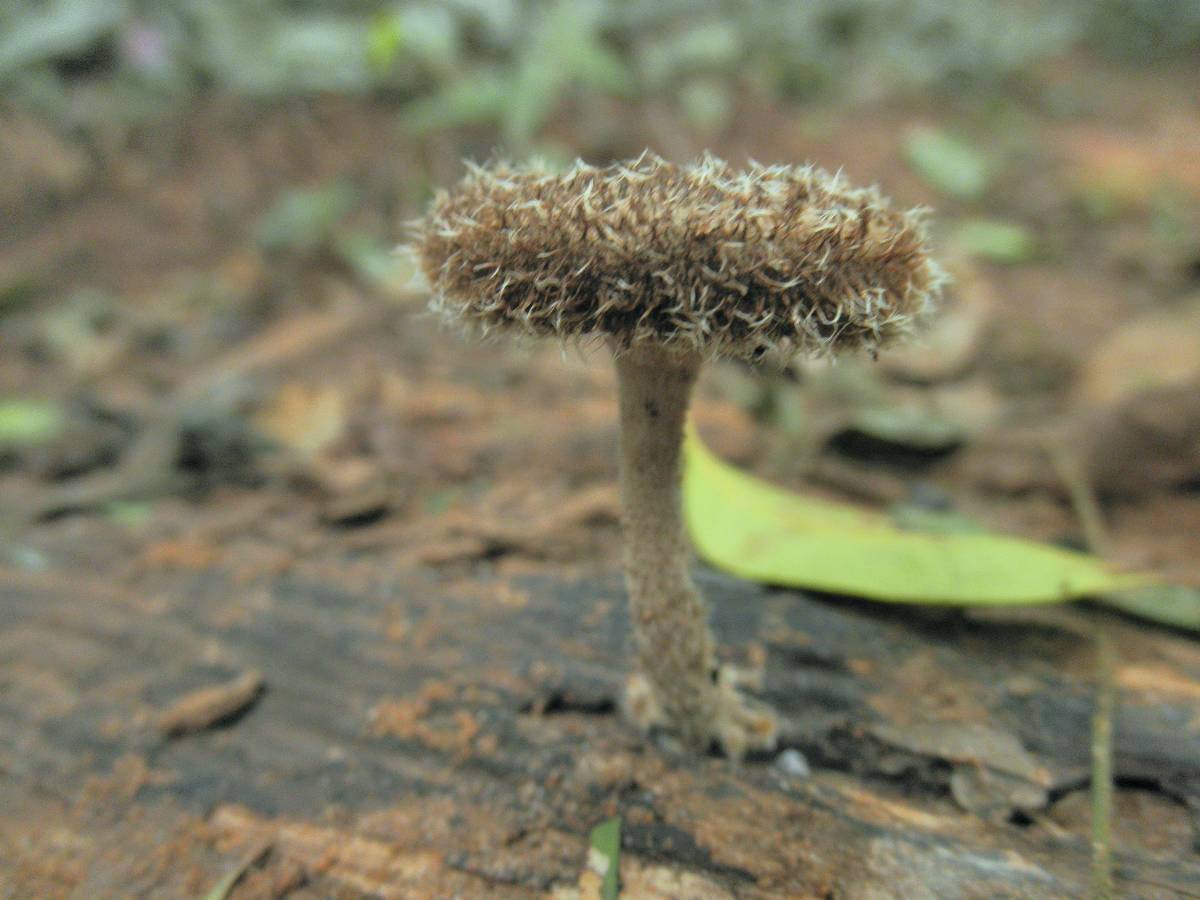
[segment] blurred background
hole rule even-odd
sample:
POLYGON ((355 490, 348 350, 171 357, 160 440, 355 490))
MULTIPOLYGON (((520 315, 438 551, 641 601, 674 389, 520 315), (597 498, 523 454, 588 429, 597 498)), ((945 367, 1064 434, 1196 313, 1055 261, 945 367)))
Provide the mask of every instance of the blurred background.
POLYGON ((941 321, 922 342, 872 365, 856 362, 762 375, 731 365, 712 373, 701 408, 720 451, 783 482, 809 482, 875 505, 962 510, 993 527, 1102 551, 1189 583, 1200 580, 1200 305, 1200 6, 1190 0, 1041 1, 829 0, 807 3, 460 0, 443 4, 217 0, 207 3, 56 0, 7 4, 0 11, 0 469, 11 529, 41 523, 3 551, 26 566, 53 565, 55 540, 67 559, 151 527, 266 491, 311 509, 315 522, 401 523, 455 510, 474 516, 521 503, 542 509, 608 475, 612 431, 608 368, 545 348, 469 347, 424 318, 410 262, 392 251, 436 189, 459 178, 465 159, 533 155, 598 163, 651 150, 682 161, 709 149, 734 161, 815 162, 880 186, 900 203, 932 207, 936 244, 955 282, 941 321), (1092 496, 1090 521, 1081 521, 1079 497, 1092 496), (535 440, 568 429, 570 441, 535 440))
MULTIPOLYGON (((252 794, 261 812, 396 797, 418 804, 408 775, 461 749, 512 782, 572 768, 531 750, 603 739, 624 754, 610 683, 552 722, 526 710, 568 706, 569 691, 526 702, 522 681, 499 707, 478 691, 514 677, 503 644, 485 676, 454 642, 503 629, 522 608, 557 635, 578 626, 503 578, 618 566, 614 383, 609 359, 548 344, 468 343, 430 318, 410 260, 395 250, 437 189, 460 178, 465 162, 501 156, 601 163, 650 150, 682 162, 708 149, 736 164, 815 162, 912 206, 928 206, 937 255, 954 279, 941 315, 920 341, 871 360, 797 364, 781 373, 724 363, 707 367, 695 406, 702 436, 726 459, 786 487, 886 512, 907 528, 997 531, 1093 552, 1169 583, 1129 609, 1172 627, 1200 628, 1200 9, 1196 0, 454 0, 442 3, 288 0, 20 0, 0 4, 0 611, 15 623, 0 627, 0 775, 42 776, 28 808, 75 828, 34 842, 21 815, 0 819, 0 847, 22 867, 16 895, 52 896, 64 884, 90 895, 80 858, 125 887, 159 876, 171 896, 200 895, 241 845, 221 845, 208 825, 142 862, 127 847, 161 846, 173 797, 197 810, 252 794), (268 669, 269 701, 237 728, 158 752, 152 718, 171 698, 253 667, 268 669), (74 806, 53 794, 73 769, 110 779, 74 806), (115 830, 95 826, 135 797, 170 800, 115 830), (428 681, 462 667, 459 687, 428 681)), ((1195 844, 1180 796, 1194 804, 1196 650, 1176 634, 1124 619, 1124 700, 1178 716, 1144 738, 1193 789, 1170 799, 1124 790, 1128 845, 1186 858, 1195 844)), ((908 716, 912 696, 995 723, 988 668, 971 703, 945 701, 987 653, 995 666, 1017 633, 1052 702, 1072 703, 1071 753, 1087 744, 1091 651, 1048 631, 928 631, 913 611, 916 638, 963 644, 967 666, 916 650, 903 679, 881 663, 878 687, 897 701, 856 706, 908 716)), ((606 781, 559 854, 530 850, 546 884, 575 877, 587 828, 601 817, 606 781)), ((1086 780, 1072 771, 1042 836, 1088 839, 1086 780)), ((1031 748, 1058 735, 1059 713, 1025 714, 1032 679, 1022 674, 1008 722, 1031 748)), ((434 796, 423 814, 371 820, 393 848, 451 820, 434 796)), ((479 866, 490 865, 508 812, 487 824, 437 833, 448 853, 477 833, 479 866)), ((793 741, 822 764, 857 772, 859 736, 841 742, 793 741)), ((564 660, 591 660, 597 637, 583 632, 553 651, 564 660)), ((851 678, 820 655, 804 678, 851 678)), ((734 861, 752 869, 774 832, 734 861)), ((1135 787, 1154 780, 1137 766, 1124 771, 1135 787)), ((829 609, 854 618, 861 609, 841 599, 829 609)), ((492 815, 472 799, 458 807, 465 815, 492 815)), ((759 821, 741 807, 720 822, 759 821)), ((811 803, 795 819, 807 842, 811 803)), ((254 838, 245 812, 228 820, 254 838)), ((514 787, 512 808, 536 811, 514 787)))

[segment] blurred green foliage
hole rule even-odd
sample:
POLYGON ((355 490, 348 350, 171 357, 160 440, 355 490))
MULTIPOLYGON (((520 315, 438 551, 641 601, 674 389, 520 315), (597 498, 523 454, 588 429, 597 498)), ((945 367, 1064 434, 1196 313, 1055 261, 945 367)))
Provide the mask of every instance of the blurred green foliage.
POLYGON ((65 426, 65 417, 60 407, 50 402, 23 397, 0 397, 0 450, 22 447, 46 442, 58 436, 65 426))
POLYGON ((205 86, 262 97, 329 92, 382 93, 408 104, 407 123, 419 131, 478 121, 499 126, 507 143, 520 149, 563 102, 576 94, 619 95, 652 93, 676 101, 698 127, 718 127, 727 120, 731 88, 744 83, 780 96, 875 95, 934 84, 978 84, 1000 79, 1083 38, 1129 56, 1200 48, 1200 8, 1194 0, 815 0, 463 0, 381 3, 361 0, 24 0, 0 5, 0 88, 11 98, 72 124, 152 113, 205 86))
POLYGON ((357 198, 354 190, 341 182, 309 188, 296 188, 283 192, 258 223, 257 236, 260 245, 270 251, 288 251, 310 253, 332 242, 339 223, 353 208, 357 198))
POLYGON ((928 183, 945 195, 964 200, 978 199, 988 187, 990 175, 989 163, 979 151, 965 140, 936 129, 920 128, 910 133, 905 140, 905 155, 910 167, 928 183))
POLYGON ((582 88, 605 94, 627 94, 635 88, 633 70, 603 41, 600 3, 577 0, 559 0, 530 21, 526 38, 514 44, 508 65, 488 64, 476 68, 470 66, 410 106, 405 117, 411 131, 420 132, 476 122, 498 122, 509 147, 527 148, 540 125, 549 117, 567 90, 582 88))
POLYGON ((959 223, 953 236, 955 244, 970 255, 996 263, 1015 264, 1026 262, 1037 257, 1039 249, 1037 242, 1027 229, 1018 223, 986 218, 973 218, 959 223))

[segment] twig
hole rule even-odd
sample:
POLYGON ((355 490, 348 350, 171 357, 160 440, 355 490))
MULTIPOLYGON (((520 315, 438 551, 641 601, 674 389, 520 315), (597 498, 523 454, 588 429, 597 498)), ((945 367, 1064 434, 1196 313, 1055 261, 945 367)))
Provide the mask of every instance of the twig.
POLYGON ((1097 671, 1097 685, 1096 706, 1092 722, 1092 785, 1091 789, 1092 809, 1092 853, 1091 896, 1097 900, 1108 900, 1114 896, 1111 837, 1113 809, 1113 724, 1116 696, 1114 677, 1114 653, 1111 638, 1102 625, 1096 635, 1097 671))
MULTIPOLYGON (((1096 665, 1096 700, 1092 723, 1091 766, 1091 817, 1092 845, 1091 896, 1095 900, 1109 900, 1114 897, 1112 832, 1114 781, 1113 723, 1116 703, 1114 646, 1105 623, 1100 621, 1095 629, 1096 665)), ((1053 465, 1067 490, 1073 508, 1080 522, 1088 549, 1097 556, 1106 557, 1110 546, 1107 529, 1092 486, 1074 454, 1062 444, 1053 444, 1050 449, 1053 465)))
POLYGON ((1060 443, 1053 443, 1049 449, 1052 463, 1058 476, 1066 489, 1073 509, 1080 523, 1088 549, 1097 556, 1107 557, 1110 544, 1108 532, 1101 509, 1090 481, 1074 453, 1060 443))
POLYGON ((145 413, 136 439, 116 466, 73 481, 56 489, 27 513, 25 524, 72 512, 89 511, 116 500, 152 498, 175 490, 179 478, 174 466, 180 423, 186 411, 204 402, 204 398, 225 385, 268 373, 332 346, 349 335, 379 326, 390 311, 367 304, 356 304, 350 307, 286 318, 184 377, 168 394, 155 401, 145 413))

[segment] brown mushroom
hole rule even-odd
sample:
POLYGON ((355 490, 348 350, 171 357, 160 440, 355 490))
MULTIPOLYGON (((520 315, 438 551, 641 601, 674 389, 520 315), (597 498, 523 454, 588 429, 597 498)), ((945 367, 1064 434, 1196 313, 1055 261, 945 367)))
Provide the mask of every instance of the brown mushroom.
POLYGON ((732 757, 775 743, 774 714, 740 697, 733 678, 718 668, 705 605, 688 574, 689 555, 680 512, 680 446, 690 394, 704 358, 716 356, 783 361, 794 355, 877 348, 911 329, 938 295, 943 276, 929 255, 920 215, 895 209, 873 189, 851 188, 838 177, 810 167, 754 165, 741 172, 708 155, 693 165, 677 165, 647 154, 636 160, 601 168, 580 163, 560 174, 535 165, 474 167, 454 190, 440 193, 418 228, 415 247, 434 294, 432 308, 483 333, 506 330, 575 341, 600 337, 613 348, 619 385, 621 489, 625 515, 627 585, 632 606, 639 676, 631 685, 631 706, 641 724, 662 723, 694 747, 706 749, 716 742, 732 757))

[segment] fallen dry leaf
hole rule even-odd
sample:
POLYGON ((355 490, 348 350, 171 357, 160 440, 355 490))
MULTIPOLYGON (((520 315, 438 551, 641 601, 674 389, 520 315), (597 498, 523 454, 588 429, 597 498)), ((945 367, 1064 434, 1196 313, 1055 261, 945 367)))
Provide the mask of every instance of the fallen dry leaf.
POLYGON ((1107 410, 1095 411, 1082 417, 1076 425, 1075 438, 1094 488, 1101 494, 1130 496, 1148 493, 1153 490, 1183 487, 1200 481, 1200 377, 1192 382, 1144 391, 1107 410))
POLYGON ((1200 296, 1194 301, 1169 310, 1160 310, 1133 320, 1123 325, 1097 347, 1081 368, 1076 390, 1075 403, 1082 408, 1110 408, 1148 389, 1177 385, 1200 379, 1200 296))
POLYGON ((319 387, 292 383, 284 386, 267 406, 255 416, 257 426, 269 437, 303 457, 312 458, 335 442, 345 430, 347 419, 346 401, 341 392, 334 386, 319 387))

